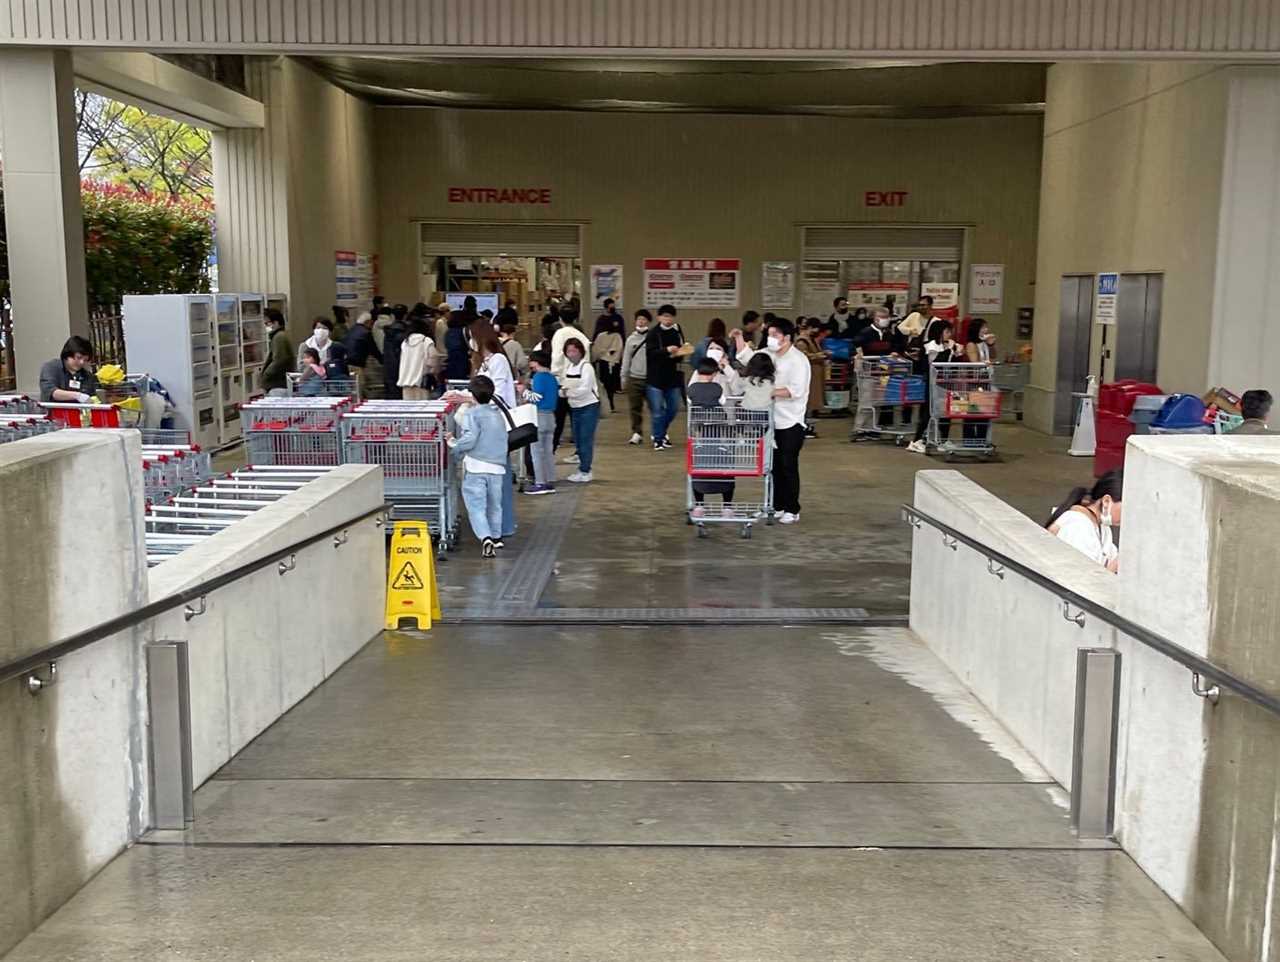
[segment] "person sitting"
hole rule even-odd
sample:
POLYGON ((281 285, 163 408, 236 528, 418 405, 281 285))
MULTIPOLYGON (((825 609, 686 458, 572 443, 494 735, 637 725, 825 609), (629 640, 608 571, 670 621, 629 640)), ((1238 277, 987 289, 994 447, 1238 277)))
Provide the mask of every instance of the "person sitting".
POLYGON ((307 396, 319 396, 325 393, 326 368, 321 361, 320 351, 313 347, 304 347, 302 351, 304 364, 298 383, 297 394, 307 396))
POLYGON ((1123 488, 1123 471, 1115 470, 1106 473, 1096 481, 1092 489, 1077 486, 1053 512, 1045 526, 1047 530, 1091 559, 1114 573, 1118 571, 1118 550, 1113 538, 1112 527, 1121 524, 1121 507, 1123 488))
POLYGON ((1268 427, 1268 419, 1273 400, 1271 392, 1260 389, 1245 391, 1241 401, 1241 411, 1244 421, 1229 433, 1233 435, 1272 435, 1278 433, 1268 427))

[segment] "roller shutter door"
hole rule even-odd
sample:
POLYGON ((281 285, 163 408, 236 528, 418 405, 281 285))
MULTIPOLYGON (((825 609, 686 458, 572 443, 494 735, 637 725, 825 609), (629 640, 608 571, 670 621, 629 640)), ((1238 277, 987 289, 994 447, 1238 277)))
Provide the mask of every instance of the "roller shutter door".
POLYGON ((578 225, 531 223, 496 223, 492 224, 423 222, 419 225, 422 256, 445 256, 580 257, 580 229, 578 225))
POLYGON ((965 229, 961 227, 937 227, 834 226, 830 227, 805 227, 804 232, 804 261, 896 261, 962 261, 965 229))

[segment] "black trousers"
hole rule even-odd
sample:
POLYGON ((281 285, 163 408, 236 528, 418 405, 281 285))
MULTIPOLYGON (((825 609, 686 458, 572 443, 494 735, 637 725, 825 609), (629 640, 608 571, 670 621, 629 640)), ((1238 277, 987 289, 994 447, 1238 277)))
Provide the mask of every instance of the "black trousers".
POLYGON ((804 446, 804 425, 796 425, 788 428, 775 430, 775 438, 776 446, 772 471, 774 486, 773 499, 775 511, 799 514, 801 509, 799 498, 801 486, 799 464, 800 450, 804 446))
POLYGON ((566 398, 560 397, 557 402, 557 406, 555 412, 555 428, 553 438, 553 450, 558 450, 564 432, 566 421, 569 415, 570 407, 566 398))

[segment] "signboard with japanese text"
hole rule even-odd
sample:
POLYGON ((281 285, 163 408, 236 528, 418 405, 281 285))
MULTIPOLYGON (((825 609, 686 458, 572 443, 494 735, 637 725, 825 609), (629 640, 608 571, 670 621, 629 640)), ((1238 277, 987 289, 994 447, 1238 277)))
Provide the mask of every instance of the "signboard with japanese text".
POLYGON ((954 308, 958 306, 958 294, 959 284, 952 282, 923 282, 921 286, 921 297, 928 296, 933 297, 933 308, 935 313, 954 308))
POLYGON ((370 304, 378 289, 378 267, 376 255, 361 252, 337 250, 335 254, 336 303, 348 307, 362 308, 370 304))
POLYGON ((796 263, 792 261, 765 261, 762 265, 761 288, 761 307, 766 309, 781 308, 790 308, 794 305, 796 276, 796 263))
POLYGON ((685 258, 656 258, 644 260, 644 301, 646 306, 654 307, 669 303, 677 307, 700 308, 731 308, 739 306, 741 261, 737 259, 685 258))
POLYGON ((1003 313, 1004 264, 973 264, 971 268, 971 277, 968 300, 970 313, 978 316, 1003 313))
POLYGON ((623 265, 592 265, 590 271, 592 311, 599 312, 603 310, 604 299, 612 299, 620 312, 623 308, 623 265))

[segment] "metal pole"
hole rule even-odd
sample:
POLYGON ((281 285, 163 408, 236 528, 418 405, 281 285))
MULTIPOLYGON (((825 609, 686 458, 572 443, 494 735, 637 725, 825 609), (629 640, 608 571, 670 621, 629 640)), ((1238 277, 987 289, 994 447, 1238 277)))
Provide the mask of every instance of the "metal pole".
POLYGON ((194 819, 188 655, 187 643, 183 641, 164 641, 146 645, 149 722, 148 731, 151 807, 151 828, 185 830, 194 819))
POLYGON ((1121 655, 1112 649, 1078 649, 1071 797, 1071 826, 1080 838, 1109 838, 1113 836, 1118 709, 1121 655))

